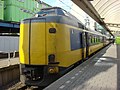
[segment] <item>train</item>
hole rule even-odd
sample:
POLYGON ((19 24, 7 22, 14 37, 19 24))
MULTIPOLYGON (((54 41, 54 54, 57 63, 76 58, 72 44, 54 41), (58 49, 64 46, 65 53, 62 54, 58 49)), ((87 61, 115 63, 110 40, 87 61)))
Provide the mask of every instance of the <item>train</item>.
POLYGON ((50 7, 52 8, 47 8, 41 9, 41 11, 37 13, 36 13, 35 17, 25 19, 21 22, 20 29, 20 43, 19 47, 20 65, 20 78, 21 82, 22 82, 29 86, 31 85, 36 86, 40 86, 47 76, 52 75, 52 79, 56 75, 66 70, 70 67, 74 66, 77 63, 87 59, 88 58, 97 51, 109 44, 110 44, 109 37, 99 32, 94 30, 90 30, 83 25, 80 20, 79 20, 74 16, 70 14, 70 13, 59 7, 50 7))

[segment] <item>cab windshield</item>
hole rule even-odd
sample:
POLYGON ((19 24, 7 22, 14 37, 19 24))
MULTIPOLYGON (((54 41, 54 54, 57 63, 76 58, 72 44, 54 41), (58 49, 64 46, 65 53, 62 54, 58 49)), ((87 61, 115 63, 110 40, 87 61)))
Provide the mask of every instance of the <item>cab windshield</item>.
POLYGON ((51 9, 49 10, 41 10, 41 11, 37 13, 38 17, 43 16, 56 15, 55 10, 56 9, 51 9))
POLYGON ((35 17, 50 16, 55 15, 70 16, 65 10, 57 8, 58 9, 53 8, 55 9, 46 9, 42 10, 39 12, 35 14, 35 17))

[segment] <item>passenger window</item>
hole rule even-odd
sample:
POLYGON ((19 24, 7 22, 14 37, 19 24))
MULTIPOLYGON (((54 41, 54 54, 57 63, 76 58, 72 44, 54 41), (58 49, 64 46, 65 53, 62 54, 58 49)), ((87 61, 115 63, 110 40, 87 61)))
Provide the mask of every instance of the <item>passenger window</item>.
POLYGON ((96 39, 94 36, 94 43, 96 42, 95 38, 96 39))
POLYGON ((92 38, 92 43, 94 43, 94 38, 92 38))
POLYGON ((100 42, 99 37, 98 38, 98 42, 100 42))
POLYGON ((91 39, 91 45, 92 43, 92 37, 91 39))
POLYGON ((97 38, 97 42, 99 42, 99 38, 97 38))
POLYGON ((91 45, 91 36, 89 36, 89 42, 91 45))
POLYGON ((98 43, 98 38, 96 38, 96 42, 98 43))
POLYGON ((92 36, 90 36, 90 44, 92 44, 92 36))
POLYGON ((97 44, 97 37, 95 37, 95 41, 97 44))
POLYGON ((97 42, 97 38, 95 36, 95 44, 97 42))

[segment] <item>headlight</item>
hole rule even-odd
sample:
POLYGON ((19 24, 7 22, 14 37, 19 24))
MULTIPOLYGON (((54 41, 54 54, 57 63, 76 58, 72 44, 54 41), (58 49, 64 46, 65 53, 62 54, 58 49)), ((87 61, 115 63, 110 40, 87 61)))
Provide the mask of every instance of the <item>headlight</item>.
POLYGON ((48 57, 48 62, 51 63, 51 62, 55 62, 55 55, 54 54, 50 54, 48 57))

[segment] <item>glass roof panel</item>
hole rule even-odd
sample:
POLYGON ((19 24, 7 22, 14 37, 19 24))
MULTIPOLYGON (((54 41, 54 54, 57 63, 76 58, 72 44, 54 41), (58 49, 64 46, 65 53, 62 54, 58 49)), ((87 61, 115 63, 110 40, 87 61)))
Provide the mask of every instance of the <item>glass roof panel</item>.
MULTIPOLYGON (((113 23, 120 24, 120 20, 117 18, 120 17, 120 0, 94 0, 90 2, 92 3, 92 4, 98 12, 100 14, 101 18, 104 18, 105 23, 113 23)), ((115 29, 118 30, 118 28, 115 29)), ((111 28, 110 26, 109 28, 111 28)))

